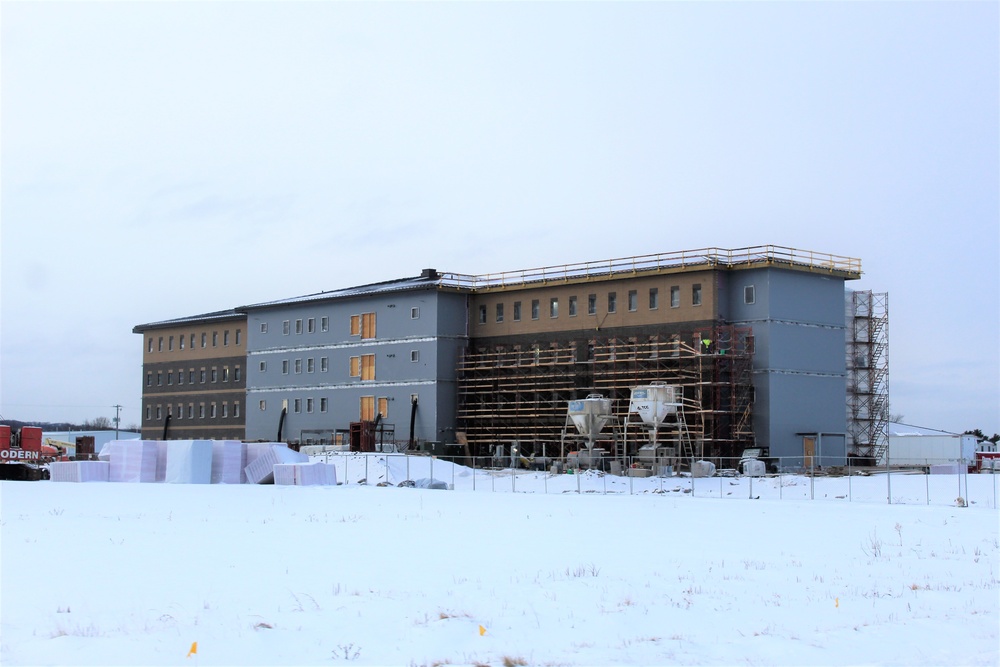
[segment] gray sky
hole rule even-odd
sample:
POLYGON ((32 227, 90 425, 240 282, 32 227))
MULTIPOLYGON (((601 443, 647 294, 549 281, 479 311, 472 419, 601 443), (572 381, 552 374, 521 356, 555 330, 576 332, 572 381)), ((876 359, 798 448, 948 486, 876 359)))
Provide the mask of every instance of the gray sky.
POLYGON ((976 428, 1000 433, 1000 138, 1000 19, 997 2, 559 3, 21 3, 0 3, 0 239, 2 243, 0 415, 24 420, 77 420, 110 415, 120 402, 124 425, 140 421, 142 338, 130 332, 136 324, 417 274, 424 268, 473 274, 697 248, 772 244, 859 257, 866 274, 850 287, 890 292, 890 401, 908 423, 955 431, 976 428))

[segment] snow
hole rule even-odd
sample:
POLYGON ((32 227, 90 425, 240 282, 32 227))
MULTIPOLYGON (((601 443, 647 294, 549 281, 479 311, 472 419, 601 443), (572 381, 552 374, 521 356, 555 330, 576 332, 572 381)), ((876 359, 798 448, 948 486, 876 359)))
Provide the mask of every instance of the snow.
POLYGON ((1000 528, 996 503, 998 476, 897 474, 866 477, 620 478, 593 472, 578 475, 469 469, 424 457, 333 456, 340 487, 238 484, 0 482, 0 663, 7 665, 851 665, 998 665, 1000 528), (405 479, 437 479, 455 490, 399 488, 405 479))

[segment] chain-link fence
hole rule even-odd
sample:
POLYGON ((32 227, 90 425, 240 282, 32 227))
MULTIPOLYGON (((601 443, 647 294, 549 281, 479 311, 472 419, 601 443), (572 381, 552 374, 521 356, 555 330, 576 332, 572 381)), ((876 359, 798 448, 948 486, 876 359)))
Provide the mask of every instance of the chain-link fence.
POLYGON ((338 483, 392 486, 434 486, 471 492, 567 494, 660 494, 698 498, 853 502, 998 508, 999 469, 971 470, 967 462, 950 459, 913 461, 904 466, 858 466, 843 458, 836 460, 817 457, 793 457, 766 459, 714 459, 706 461, 661 460, 651 463, 645 459, 601 460, 586 468, 570 468, 560 461, 522 459, 514 462, 490 457, 451 457, 444 459, 420 454, 327 453, 315 458, 337 466, 338 483))

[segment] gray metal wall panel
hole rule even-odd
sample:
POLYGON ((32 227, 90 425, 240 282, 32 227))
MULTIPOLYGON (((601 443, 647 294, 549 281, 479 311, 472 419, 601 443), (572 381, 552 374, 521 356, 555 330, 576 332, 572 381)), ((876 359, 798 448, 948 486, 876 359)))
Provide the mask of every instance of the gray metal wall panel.
MULTIPOLYGON (((768 379, 769 415, 768 443, 772 456, 802 457, 803 453, 802 438, 798 433, 819 432, 828 432, 842 433, 846 431, 846 412, 844 406, 846 391, 846 381, 842 378, 833 377, 771 373, 768 379)), ((846 450, 843 438, 824 438, 823 457, 846 457, 846 450)), ((843 465, 827 459, 824 465, 843 465)))

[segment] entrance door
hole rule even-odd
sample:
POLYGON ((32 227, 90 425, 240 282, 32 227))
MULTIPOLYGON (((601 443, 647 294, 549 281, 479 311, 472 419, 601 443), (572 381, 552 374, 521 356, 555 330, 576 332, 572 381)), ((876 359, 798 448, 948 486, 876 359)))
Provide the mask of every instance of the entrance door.
POLYGON ((816 451, 816 438, 813 436, 803 436, 803 464, 806 469, 811 469, 814 464, 814 458, 816 451))

